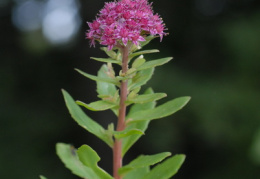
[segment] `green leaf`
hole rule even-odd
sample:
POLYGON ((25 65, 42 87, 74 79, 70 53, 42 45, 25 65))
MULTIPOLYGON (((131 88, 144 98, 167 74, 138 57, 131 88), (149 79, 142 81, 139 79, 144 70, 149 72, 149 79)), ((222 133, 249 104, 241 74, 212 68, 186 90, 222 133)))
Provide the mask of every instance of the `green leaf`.
POLYGON ((40 179, 47 179, 47 178, 41 175, 40 176, 39 175, 40 179))
POLYGON ((137 158, 131 162, 127 165, 126 165, 119 169, 119 173, 120 175, 124 175, 132 170, 133 170, 137 168, 141 168, 153 165, 160 162, 166 158, 167 157, 171 155, 171 153, 169 152, 165 152, 163 153, 152 155, 142 155, 137 158))
POLYGON ((87 104, 81 101, 76 101, 77 104, 86 108, 87 109, 91 110, 92 111, 103 111, 109 109, 110 109, 116 106, 117 104, 105 101, 101 101, 103 100, 99 101, 93 102, 89 104, 87 104))
POLYGON ((143 58, 138 58, 133 62, 132 67, 132 68, 136 68, 140 66, 146 62, 147 61, 143 58))
MULTIPOLYGON (((132 105, 128 114, 128 116, 140 111, 151 109, 153 109, 154 108, 156 103, 153 101, 151 102, 150 102, 142 104, 134 104, 133 107, 132 105)), ((142 135, 132 135, 127 137, 123 139, 122 150, 124 156, 125 154, 131 147, 141 136, 142 135)), ((136 123, 128 124, 128 127, 126 128, 133 129, 138 129, 144 132, 147 128, 150 121, 148 120, 146 121, 141 121, 136 123)), ((144 94, 153 94, 153 90, 150 88, 146 90, 144 94)))
POLYGON ((145 37, 145 39, 147 41, 140 42, 140 45, 143 49, 143 47, 151 42, 151 40, 152 40, 158 37, 159 36, 153 36, 152 35, 145 37))
POLYGON ((100 160, 100 157, 98 155, 90 146, 86 145, 82 145, 77 151, 78 156, 80 161, 86 166, 90 168, 98 175, 100 179, 113 179, 113 177, 111 176, 97 165, 97 164, 100 160))
POLYGON ((154 49, 150 50, 145 50, 136 52, 129 55, 129 59, 133 59, 132 58, 137 56, 147 54, 160 52, 158 51, 160 50, 154 49))
POLYGON ((100 58, 90 57, 91 59, 101 62, 112 63, 121 64, 121 61, 118 61, 114 59, 110 58, 100 58))
POLYGON ((128 116, 127 119, 129 123, 142 121, 145 120, 152 120, 162 118, 170 115, 178 111, 184 107, 188 102, 190 99, 190 97, 180 97, 173 100, 167 102, 159 106, 154 109, 150 109, 143 111, 139 111, 128 116))
POLYGON ((75 151, 74 147, 70 145, 61 143, 57 143, 59 144, 56 144, 56 150, 57 154, 62 161, 68 169, 70 169, 72 173, 82 178, 89 178, 102 179, 90 168, 86 166, 80 161, 76 152, 75 151))
POLYGON ((149 173, 150 169, 149 167, 142 167, 144 168, 139 168, 132 170, 126 174, 123 178, 124 179, 139 179, 143 177, 144 176, 149 173))
POLYGON ((100 49, 104 51, 107 55, 113 59, 116 59, 117 55, 113 50, 111 50, 109 51, 107 47, 101 47, 100 49))
POLYGON ((168 179, 176 174, 183 163, 185 159, 185 155, 176 155, 172 157, 163 162, 164 163, 159 164, 153 168, 150 172, 140 179, 168 179))
MULTIPOLYGON (((112 102, 114 102, 118 101, 119 96, 115 85, 110 83, 99 81, 97 81, 97 89, 98 97, 104 100, 108 100, 112 102)), ((113 71, 112 67, 104 64, 102 66, 98 72, 98 77, 103 78, 107 78, 109 74, 113 71)), ((115 108, 111 109, 114 113, 115 115, 119 115, 117 113, 117 109, 113 109, 115 108)))
MULTIPOLYGON (((107 82, 101 81, 97 81, 97 92, 99 95, 108 96, 114 96, 117 90, 114 84, 109 83, 107 82)), ((98 78, 108 78, 109 69, 107 65, 103 64, 105 65, 102 65, 102 66, 98 72, 98 78)))
POLYGON ((121 84, 119 83, 120 82, 115 79, 117 78, 113 78, 105 77, 105 78, 92 75, 89 74, 82 71, 78 69, 74 69, 84 76, 92 80, 97 81, 105 82, 117 85, 121 84))
POLYGON ((139 135, 144 135, 144 134, 141 130, 137 129, 128 128, 122 131, 114 131, 114 135, 116 139, 119 139, 124 138, 129 136, 138 134, 139 135))
POLYGON ((167 96, 167 94, 163 93, 156 93, 152 94, 149 94, 139 95, 131 99, 127 99, 126 104, 137 103, 145 103, 158 100, 167 96))
POLYGON ((167 57, 165 58, 159 59, 145 62, 145 63, 137 68, 138 72, 140 70, 142 70, 146 69, 151 68, 162 65, 168 62, 174 58, 171 57, 167 57))
POLYGON ((142 70, 137 72, 137 74, 132 78, 134 79, 129 80, 129 91, 130 91, 141 86, 146 84, 151 78, 153 74, 154 70, 154 68, 150 68, 148 69, 142 70))
POLYGON ((91 133, 95 135, 106 143, 111 147, 113 146, 113 142, 112 138, 108 135, 106 133, 104 128, 96 122, 94 121, 85 114, 82 110, 75 102, 73 98, 64 90, 62 90, 63 95, 65 100, 66 105, 73 119, 82 127, 91 133))

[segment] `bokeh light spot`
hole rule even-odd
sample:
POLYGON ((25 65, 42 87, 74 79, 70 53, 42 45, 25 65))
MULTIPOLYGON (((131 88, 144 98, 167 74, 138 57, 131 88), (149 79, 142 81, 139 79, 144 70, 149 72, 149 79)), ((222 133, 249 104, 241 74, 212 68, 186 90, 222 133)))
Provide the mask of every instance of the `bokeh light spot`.
POLYGON ((53 44, 58 44, 65 43, 69 42, 79 29, 81 22, 78 12, 78 5, 77 1, 73 0, 49 0, 47 3, 43 20, 43 33, 44 35, 47 39, 49 41, 53 44))
POLYGON ((20 3, 13 9, 12 18, 13 23, 19 30, 24 31, 31 31, 36 30, 41 28, 42 15, 43 3, 37 1, 29 0, 31 1, 27 1, 20 3))

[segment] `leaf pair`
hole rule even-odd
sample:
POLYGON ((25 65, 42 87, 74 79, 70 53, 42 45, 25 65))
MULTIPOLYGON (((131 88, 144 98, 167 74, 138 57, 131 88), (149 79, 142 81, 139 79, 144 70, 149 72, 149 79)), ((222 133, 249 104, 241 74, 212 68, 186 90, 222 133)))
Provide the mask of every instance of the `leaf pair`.
POLYGON ((97 165, 98 161, 100 161, 100 157, 98 155, 92 148, 87 145, 85 145, 81 146, 78 150, 74 149, 74 147, 70 145, 61 143, 56 144, 56 150, 58 155, 67 168, 71 170, 74 174, 82 178, 95 179, 113 179, 113 177, 111 176, 97 165))
MULTIPOLYGON (((176 155, 155 166, 151 171, 150 166, 154 165, 162 161, 167 157, 172 154, 168 152, 152 155, 142 155, 123 167, 118 170, 119 174, 125 179, 131 179, 135 178, 140 179, 153 179, 158 178, 163 179, 167 179, 171 177, 176 174, 185 159, 185 155, 176 155)), ((77 150, 72 146, 67 144, 61 143, 56 144, 56 150, 58 155, 67 168, 71 170, 72 173, 82 178, 97 179, 113 179, 113 177, 111 176, 97 165, 100 160, 100 158, 96 152, 92 148, 87 145, 83 145, 77 150)), ((41 176, 41 179, 46 179, 45 177, 41 176)))
POLYGON ((137 158, 127 165, 119 169, 119 174, 124 175, 123 179, 131 179, 135 178, 140 179, 160 179, 168 179, 176 174, 179 169, 183 163, 185 159, 185 155, 176 155, 155 166, 152 170, 150 170, 150 166, 158 163, 165 159, 167 157, 171 155, 172 154, 168 152, 164 152, 159 154, 147 156, 142 155, 137 158))
MULTIPOLYGON (((124 136, 129 136, 131 134, 136 134, 136 131, 139 131, 138 134, 142 134, 146 129, 148 125, 150 120, 158 119, 172 114, 179 110, 189 101, 190 97, 181 97, 168 102, 155 108, 154 107, 156 102, 152 101, 148 103, 140 104, 136 104, 132 106, 130 111, 127 117, 128 125, 127 130, 122 132, 124 136), (138 110, 142 108, 144 110, 138 110), (131 124, 136 123, 138 124, 131 124)), ((95 135, 106 143, 111 147, 113 146, 113 141, 112 136, 108 134, 104 128, 85 114, 82 109, 78 106, 72 97, 64 90, 62 90, 67 107, 73 119, 82 127, 91 133, 95 135)), ((129 142, 127 137, 124 141, 123 150, 124 154, 128 148, 141 136, 135 136, 129 142)), ((147 94, 153 94, 151 89, 147 91, 147 94)))
POLYGON ((104 128, 96 122, 86 115, 83 111, 76 103, 72 97, 64 90, 62 90, 63 95, 65 100, 66 105, 72 117, 78 124, 89 132, 95 135, 106 143, 111 147, 113 146, 113 139, 106 133, 104 128))
MULTIPOLYGON (((157 104, 153 101, 147 103, 141 104, 136 104, 131 107, 129 112, 126 118, 127 120, 127 124, 128 128, 137 129, 141 130, 141 131, 145 132, 151 120, 159 119, 170 115, 176 112, 181 109, 187 104, 190 99, 190 97, 182 97, 175 99, 165 103, 157 107, 154 106, 157 104)), ((127 152, 132 145, 142 136, 139 135, 135 135, 127 137, 123 140, 123 155, 127 152)), ((151 88, 145 92, 146 95, 153 94, 154 94, 151 88)))

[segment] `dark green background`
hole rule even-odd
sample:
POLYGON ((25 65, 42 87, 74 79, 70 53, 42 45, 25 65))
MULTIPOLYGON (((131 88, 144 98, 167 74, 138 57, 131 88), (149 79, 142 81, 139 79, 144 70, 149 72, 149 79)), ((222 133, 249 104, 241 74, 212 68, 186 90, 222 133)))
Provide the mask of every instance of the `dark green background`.
MULTIPOLYGON (((172 116, 165 119, 152 122, 145 136, 129 151, 125 161, 129 161, 141 153, 152 154, 167 151, 174 153, 186 153, 187 159, 175 179, 255 179, 260 177, 260 40, 260 6, 258 0, 154 0, 154 10, 162 16, 169 30, 170 35, 164 38, 161 44, 158 38, 145 48, 158 48, 162 53, 147 56, 149 60, 159 57, 173 56, 176 58, 168 64, 157 68, 154 76, 147 86, 152 86, 156 92, 166 92, 169 99, 187 95, 192 96, 192 100, 184 109, 172 116)), ((23 32, 13 26, 11 19, 13 7, 17 4, 10 0, 1 0, 0 13, 0 179, 36 179, 40 173, 51 179, 77 179, 63 165, 55 154, 55 143, 60 142, 72 143, 76 148, 83 144, 89 144, 98 152, 102 159, 100 165, 111 173, 111 150, 99 140, 86 132, 73 121, 67 111, 60 91, 63 87, 76 99, 88 102, 96 100, 95 83, 77 74, 73 69, 78 68, 95 75, 101 64, 88 58, 92 56, 99 57, 106 56, 97 48, 90 48, 84 34, 88 27, 84 21, 92 21, 99 10, 103 7, 104 1, 98 0, 80 0, 80 14, 83 22, 77 35, 69 44, 51 45, 44 38, 40 30, 28 32, 23 32)), ((97 113, 87 112, 91 117, 104 125, 115 120, 110 112, 97 113)))

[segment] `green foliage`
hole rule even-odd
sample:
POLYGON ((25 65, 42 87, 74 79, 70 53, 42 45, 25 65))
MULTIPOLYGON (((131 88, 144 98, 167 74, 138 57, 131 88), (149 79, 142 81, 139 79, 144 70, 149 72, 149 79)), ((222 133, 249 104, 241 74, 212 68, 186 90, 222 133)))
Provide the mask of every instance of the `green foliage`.
POLYGON ((99 58, 91 57, 91 59, 102 62, 111 63, 119 64, 120 66, 121 62, 120 61, 110 58, 99 58))
POLYGON ((113 140, 106 133, 104 128, 96 122, 94 121, 85 114, 82 110, 75 102, 73 98, 64 90, 62 90, 63 95, 68 109, 73 119, 82 127, 91 133, 95 135, 106 143, 107 143, 111 148, 113 144, 113 140))
POLYGON ((172 157, 163 162, 164 163, 159 164, 153 168, 150 172, 140 179, 153 179, 157 178, 164 179, 168 179, 176 174, 179 169, 183 163, 185 159, 185 155, 176 155, 172 157))
POLYGON ((130 123, 137 122, 145 120, 152 120, 162 118, 170 115, 176 112, 181 109, 187 104, 190 99, 190 97, 181 97, 176 99, 175 99, 165 103, 165 104, 159 106, 154 109, 150 109, 142 111, 139 111, 130 115, 127 117, 127 121, 130 123))
POLYGON ((124 176, 123 179, 139 179, 143 177, 147 174, 149 173, 150 169, 148 166, 147 167, 139 168, 136 169, 131 171, 124 176))
POLYGON ((132 64, 132 68, 137 68, 142 65, 142 64, 146 62, 146 61, 141 55, 139 59, 138 57, 132 64))
POLYGON ((97 174, 100 179, 112 179, 112 177, 106 172, 97 165, 98 161, 100 161, 100 157, 98 155, 92 148, 87 145, 82 145, 77 151, 78 156, 80 161, 86 166, 90 168, 97 174))
POLYGON ((108 50, 108 48, 106 47, 101 47, 100 49, 104 51, 110 58, 118 60, 117 59, 117 53, 116 53, 112 50, 108 50))
POLYGON ((155 36, 151 35, 146 37, 145 38, 146 41, 140 42, 141 46, 140 44, 141 48, 142 48, 151 42, 151 40, 152 40, 158 37, 159 36, 155 36))
POLYGON ((121 131, 114 131, 114 137, 118 139, 124 138, 129 136, 136 135, 144 135, 144 132, 142 130, 138 129, 126 128, 125 130, 121 131))
POLYGON ((119 85, 119 81, 115 78, 103 77, 105 78, 101 77, 100 77, 88 74, 78 69, 74 69, 84 76, 92 80, 97 81, 105 82, 117 85, 119 85))
MULTIPOLYGON (((97 81, 97 90, 98 96, 103 97, 109 98, 108 97, 112 98, 116 95, 117 91, 116 86, 112 83, 111 83, 104 81, 97 81)), ((114 73, 112 67, 109 68, 108 65, 102 65, 102 66, 98 72, 98 78, 109 78, 109 74, 111 77, 114 73)))
POLYGON ((99 179, 100 177, 89 167, 85 165, 81 162, 77 153, 74 147, 70 145, 61 143, 58 143, 56 146, 56 150, 57 154, 62 161, 69 170, 71 170, 72 173, 82 178, 95 178, 99 179))
POLYGON ((130 98, 128 98, 126 102, 127 104, 138 103, 148 103, 146 102, 156 101, 167 96, 165 93, 155 93, 153 94, 148 94, 140 95, 130 98))
MULTIPOLYGON (((130 109, 128 116, 137 112, 144 110, 152 109, 155 107, 156 103, 155 101, 152 101, 147 103, 141 104, 134 104, 130 109)), ((126 137, 123 141, 123 145, 122 150, 124 156, 125 154, 131 147, 141 136, 139 135, 133 135, 126 137)), ((141 130, 141 131, 145 132, 147 128, 150 121, 148 120, 146 121, 141 121, 137 123, 133 123, 128 125, 128 128, 137 129, 141 130)), ((144 94, 153 94, 153 90, 150 88, 146 90, 144 94)))
POLYGON ((39 175, 40 179, 47 179, 47 178, 41 175, 40 176, 39 175))
POLYGON ((128 164, 123 167, 119 169, 119 174, 124 175, 129 172, 138 168, 142 168, 153 165, 157 163, 162 161, 163 160, 167 157, 171 155, 171 153, 169 152, 165 152, 163 153, 157 154, 148 156, 142 155, 137 158, 128 164))
MULTIPOLYGON (((97 82, 97 92, 100 100, 87 104, 81 101, 76 101, 64 90, 62 90, 67 107, 72 117, 79 125, 105 142, 113 149, 114 140, 122 140, 122 155, 124 156, 132 146, 145 132, 151 120, 162 118, 171 115, 184 107, 190 99, 190 97, 182 97, 171 100, 157 107, 156 106, 156 101, 168 96, 164 93, 156 93, 150 88, 142 94, 139 94, 141 87, 147 83, 151 78, 154 72, 154 68, 170 61, 172 57, 163 58, 155 60, 146 61, 143 56, 145 54, 159 52, 158 50, 145 50, 139 51, 134 44, 129 54, 129 60, 139 55, 132 63, 131 68, 127 72, 123 73, 120 71, 118 76, 116 76, 112 64, 122 65, 122 55, 120 49, 108 51, 105 47, 101 49, 110 57, 108 58, 91 58, 98 61, 108 63, 103 65, 98 72, 97 76, 88 74, 80 70, 76 69, 79 73, 88 78, 97 82), (107 126, 107 130, 86 115, 80 107, 81 106, 89 110, 94 111, 112 110, 116 116, 118 113, 120 97, 119 92, 120 82, 128 80, 128 91, 127 100, 123 102, 128 106, 131 106, 125 121, 125 128, 121 131, 115 131, 113 123, 107 126)), ((174 175, 178 170, 185 159, 185 155, 177 155, 161 162, 167 157, 172 154, 168 152, 164 152, 156 155, 141 155, 128 164, 119 169, 118 173, 125 179, 156 179, 154 178, 166 179, 174 175), (150 166, 157 164, 157 165, 150 170, 150 166)), ((77 150, 70 145, 59 143, 57 146, 57 153, 67 168, 79 177, 92 179, 112 179, 112 177, 97 165, 100 159, 97 153, 91 147, 84 145, 77 150)), ((156 37, 149 36, 146 41, 151 40, 156 37)))
POLYGON ((155 60, 149 61, 148 61, 143 64, 136 69, 137 71, 146 69, 151 68, 162 65, 169 62, 169 61, 173 59, 172 57, 169 57, 165 58, 155 60))
POLYGON ((130 80, 129 81, 129 85, 128 87, 129 91, 134 90, 134 89, 142 86, 146 84, 151 78, 153 74, 154 70, 154 68, 149 68, 149 69, 138 71, 134 77, 130 80))
POLYGON ((156 49, 152 49, 154 50, 145 50, 136 52, 129 55, 129 59, 133 59, 132 58, 137 56, 151 53, 156 53, 160 51, 156 49))
POLYGON ((85 103, 80 101, 76 101, 77 104, 86 108, 87 109, 91 110, 92 111, 103 111, 109 109, 110 109, 116 106, 117 104, 106 101, 102 101, 102 100, 100 101, 93 102, 89 104, 87 104, 85 103))

